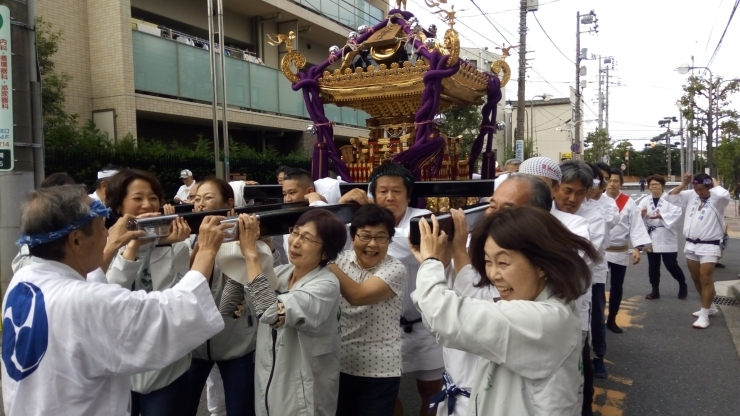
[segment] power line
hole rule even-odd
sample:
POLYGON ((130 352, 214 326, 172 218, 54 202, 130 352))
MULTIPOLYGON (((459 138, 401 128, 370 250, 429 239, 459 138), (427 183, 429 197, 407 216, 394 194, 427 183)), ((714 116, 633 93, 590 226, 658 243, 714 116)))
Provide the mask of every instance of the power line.
POLYGON ((539 21, 537 17, 536 13, 532 13, 536 21, 543 32, 553 45, 561 54, 562 56, 570 62, 575 65, 575 62, 571 60, 568 56, 564 54, 551 38, 539 21))
POLYGON ((736 0, 734 6, 727 23, 722 35, 718 43, 712 56, 706 66, 709 67, 715 58, 718 52, 723 41, 724 37, 731 22, 737 9, 740 4, 740 0, 736 0))
POLYGON ((475 2, 475 0, 470 0, 473 5, 479 10, 486 19, 494 28, 499 35, 501 35, 504 40, 505 41, 511 45, 511 41, 510 43, 506 38, 499 30, 494 24, 488 16, 483 11, 480 6, 478 6, 475 2))
MULTIPOLYGON (((461 25, 467 28, 485 40, 498 47, 502 46, 487 37, 483 35, 462 21, 458 20, 456 23, 461 25)), ((412 2, 423 9, 423 6, 416 1, 412 0, 412 2)), ((440 17, 435 14, 432 14, 444 23, 446 21, 440 17)), ((474 44, 474 46, 478 47, 474 42, 467 38, 461 36, 469 41, 474 44)), ((387 4, 390 5, 386 0, 382 0, 387 4)), ((480 46, 479 49, 483 49, 480 46)))
POLYGON ((708 47, 709 43, 710 43, 713 32, 714 29, 720 12, 723 1, 724 0, 720 0, 718 8, 711 28, 710 31, 705 47, 705 51, 703 53, 702 60, 703 60, 706 54, 708 47))
MULTIPOLYGON (((458 17, 478 17, 487 15, 491 15, 500 14, 513 11, 520 11, 520 7, 515 9, 510 9, 494 12, 485 13, 472 15, 460 16, 458 17)), ((544 5, 545 5, 561 1, 562 0, 551 0, 551 1, 539 4, 540 7, 544 5)))

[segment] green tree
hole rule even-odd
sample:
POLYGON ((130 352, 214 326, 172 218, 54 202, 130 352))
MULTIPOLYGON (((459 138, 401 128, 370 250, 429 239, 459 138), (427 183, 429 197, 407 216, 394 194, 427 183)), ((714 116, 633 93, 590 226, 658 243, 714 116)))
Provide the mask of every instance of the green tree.
POLYGON ((585 160, 588 162, 593 162, 604 161, 609 156, 613 147, 607 131, 604 129, 596 129, 595 131, 588 133, 584 141, 585 147, 585 160))
POLYGON ((482 118, 480 108, 475 106, 460 107, 456 106, 451 108, 444 113, 447 121, 445 125, 440 127, 440 131, 449 137, 455 137, 462 136, 461 144, 460 148, 462 153, 461 156, 465 157, 469 156, 473 141, 479 135, 482 118))
POLYGON ((713 170, 717 168, 717 161, 713 160, 713 148, 716 148, 720 137, 724 137, 725 131, 732 131, 738 127, 739 113, 731 107, 730 95, 740 91, 740 81, 736 80, 725 81, 721 76, 713 77, 711 84, 708 79, 698 76, 690 76, 687 85, 683 86, 684 95, 678 100, 684 107, 682 113, 686 120, 688 130, 693 133, 695 137, 704 137, 707 142, 706 147, 713 170), (709 141, 709 135, 710 127, 712 132, 712 142, 709 141), (712 107, 708 108, 710 93, 711 97, 712 107), (691 127, 690 121, 694 121, 691 127))
POLYGON ((41 17, 36 17, 36 34, 37 56, 42 83, 42 108, 44 123, 44 130, 45 136, 49 135, 52 141, 68 142, 71 136, 75 136, 77 125, 77 114, 67 114, 64 108, 66 98, 65 90, 72 78, 68 73, 55 71, 55 66, 53 58, 63 40, 63 32, 54 30, 49 22, 44 21, 41 17))

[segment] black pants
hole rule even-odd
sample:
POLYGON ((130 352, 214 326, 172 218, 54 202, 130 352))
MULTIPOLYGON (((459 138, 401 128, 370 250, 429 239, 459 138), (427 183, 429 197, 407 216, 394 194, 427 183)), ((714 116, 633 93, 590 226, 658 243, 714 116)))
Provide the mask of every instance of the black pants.
POLYGON ((644 192, 645 190, 645 184, 640 184, 640 188, 641 192, 644 192))
POLYGON ((582 412, 582 416, 588 416, 592 415, 592 406, 594 393, 593 382, 594 377, 593 372, 593 365, 590 356, 591 351, 588 342, 585 342, 582 355, 584 374, 583 403, 582 412))
POLYGON ((597 358, 603 359, 606 352, 606 333, 605 318, 604 314, 606 305, 605 290, 605 283, 596 283, 592 285, 591 329, 591 335, 593 347, 593 351, 597 358))
POLYGON ((650 283, 654 288, 660 285, 660 268, 661 256, 664 265, 674 279, 682 285, 685 284, 685 276, 677 261, 677 252, 670 253, 647 253, 649 269, 649 279, 650 283))
POLYGON ((132 391, 131 394, 131 416, 181 416, 183 412, 182 392, 187 388, 187 371, 170 384, 160 389, 144 394, 132 391))
POLYGON ((255 363, 255 352, 250 352, 244 356, 228 360, 214 361, 193 358, 189 369, 185 374, 188 384, 187 389, 180 393, 185 411, 180 415, 196 415, 204 386, 214 364, 218 365, 224 388, 226 410, 228 415, 242 415, 247 416, 255 414, 255 398, 254 385, 255 363))
POLYGON ((378 378, 355 376, 341 372, 339 386, 337 416, 392 416, 400 386, 401 377, 390 377, 378 378))
POLYGON ((615 322, 616 317, 620 307, 623 295, 623 285, 626 273, 627 266, 619 265, 608 261, 608 266, 610 270, 610 276, 611 280, 610 285, 609 310, 608 322, 615 322))

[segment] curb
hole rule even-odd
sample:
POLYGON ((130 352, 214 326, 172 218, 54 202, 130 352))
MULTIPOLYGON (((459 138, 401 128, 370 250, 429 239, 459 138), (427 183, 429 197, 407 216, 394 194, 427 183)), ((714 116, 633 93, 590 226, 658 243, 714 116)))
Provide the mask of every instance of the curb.
POLYGON ((735 298, 738 303, 740 303, 740 283, 736 283, 736 284, 730 286, 729 289, 730 294, 735 298))

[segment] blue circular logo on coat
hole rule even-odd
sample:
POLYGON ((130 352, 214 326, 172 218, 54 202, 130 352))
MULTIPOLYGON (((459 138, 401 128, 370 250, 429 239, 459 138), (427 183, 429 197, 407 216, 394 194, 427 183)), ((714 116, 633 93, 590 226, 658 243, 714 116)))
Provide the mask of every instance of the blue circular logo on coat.
POLYGON ((37 369, 47 350, 48 344, 48 322, 43 294, 39 288, 30 282, 20 282, 8 294, 3 315, 2 359, 8 374, 14 381, 20 381, 30 375, 37 369))

